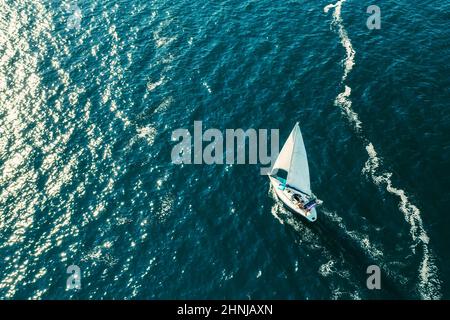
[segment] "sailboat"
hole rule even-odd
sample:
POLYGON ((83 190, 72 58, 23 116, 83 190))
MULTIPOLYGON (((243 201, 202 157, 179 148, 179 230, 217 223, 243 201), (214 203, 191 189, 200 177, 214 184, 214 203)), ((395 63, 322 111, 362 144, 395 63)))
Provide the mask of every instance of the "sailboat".
POLYGON ((285 143, 274 164, 272 169, 269 174, 269 178, 277 196, 289 209, 299 214, 311 222, 317 221, 317 214, 316 207, 323 202, 315 197, 311 191, 310 184, 309 168, 306 151, 298 122, 297 122, 285 143))

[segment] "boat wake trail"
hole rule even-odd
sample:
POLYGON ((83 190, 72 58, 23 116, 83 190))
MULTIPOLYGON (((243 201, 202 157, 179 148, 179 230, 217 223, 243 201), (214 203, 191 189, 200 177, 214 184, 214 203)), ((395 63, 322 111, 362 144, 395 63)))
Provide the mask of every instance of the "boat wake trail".
POLYGON ((410 227, 410 235, 415 245, 412 250, 414 254, 417 247, 421 247, 423 256, 419 270, 419 277, 418 292, 423 299, 440 299, 441 295, 440 291, 441 282, 438 275, 438 270, 434 262, 435 260, 429 246, 429 238, 423 226, 420 209, 413 205, 409 200, 404 190, 394 187, 391 180, 392 173, 386 171, 381 168, 381 160, 378 156, 373 144, 364 136, 362 128, 362 123, 359 119, 358 115, 352 108, 352 102, 350 98, 351 92, 351 88, 345 82, 355 63, 355 51, 352 46, 350 39, 344 27, 341 15, 342 4, 347 0, 340 0, 333 4, 330 4, 324 7, 324 12, 326 13, 333 8, 331 27, 338 33, 342 45, 346 52, 346 56, 343 61, 344 72, 341 82, 344 87, 344 91, 337 96, 334 102, 335 106, 339 107, 352 126, 354 130, 366 146, 366 150, 368 154, 368 159, 362 171, 362 173, 370 177, 377 186, 385 186, 386 190, 399 198, 399 207, 410 227))

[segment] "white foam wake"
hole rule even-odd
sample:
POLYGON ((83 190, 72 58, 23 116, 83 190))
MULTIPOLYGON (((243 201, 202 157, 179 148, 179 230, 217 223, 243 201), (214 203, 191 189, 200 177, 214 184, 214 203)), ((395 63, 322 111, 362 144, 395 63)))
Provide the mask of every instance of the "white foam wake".
POLYGON ((344 91, 337 96, 335 100, 334 104, 341 107, 342 112, 346 115, 346 117, 352 124, 356 132, 360 133, 362 124, 358 117, 357 113, 354 112, 352 108, 352 102, 350 99, 351 89, 349 86, 345 85, 345 87, 344 91))
MULTIPOLYGON (((391 179, 392 173, 386 171, 380 168, 381 162, 373 145, 369 140, 362 135, 362 124, 357 114, 352 108, 352 103, 350 99, 351 92, 351 88, 345 84, 345 80, 355 64, 355 52, 343 24, 341 13, 342 5, 347 0, 339 0, 334 4, 330 4, 324 7, 324 12, 327 13, 330 9, 334 9, 333 14, 332 26, 337 32, 340 38, 341 43, 347 53, 343 63, 344 72, 342 78, 342 82, 345 90, 336 97, 334 104, 340 107, 347 120, 352 124, 353 128, 363 140, 366 145, 366 150, 369 157, 363 169, 363 173, 369 175, 376 185, 384 184, 388 192, 399 198, 399 207, 410 227, 410 235, 416 246, 421 245, 423 255, 419 271, 419 280, 418 289, 419 293, 423 299, 441 299, 440 291, 441 283, 436 265, 434 263, 434 258, 428 246, 429 242, 429 238, 423 226, 420 210, 410 202, 404 190, 393 187, 391 179)), ((415 247, 413 251, 415 254, 415 247)))
MULTIPOLYGON (((366 147, 369 157, 363 169, 363 173, 370 175, 375 184, 379 185, 384 184, 388 192, 400 198, 399 207, 400 211, 404 214, 405 220, 410 224, 410 234, 412 239, 416 245, 422 245, 423 256, 419 270, 419 292, 423 299, 441 299, 440 289, 441 283, 438 274, 438 270, 434 262, 434 258, 428 246, 429 242, 429 238, 424 228, 419 208, 410 202, 404 190, 393 187, 391 179, 392 173, 380 169, 381 161, 376 152, 371 142, 366 147)), ((413 246, 413 251, 415 254, 415 249, 413 246)))
POLYGON ((354 65, 355 52, 345 29, 343 25, 343 22, 341 17, 341 13, 342 5, 346 0, 340 0, 334 4, 330 4, 324 7, 324 12, 327 13, 329 9, 334 8, 332 26, 336 27, 340 36, 342 45, 346 51, 346 57, 344 60, 344 71, 343 80, 345 80, 352 69, 354 65))

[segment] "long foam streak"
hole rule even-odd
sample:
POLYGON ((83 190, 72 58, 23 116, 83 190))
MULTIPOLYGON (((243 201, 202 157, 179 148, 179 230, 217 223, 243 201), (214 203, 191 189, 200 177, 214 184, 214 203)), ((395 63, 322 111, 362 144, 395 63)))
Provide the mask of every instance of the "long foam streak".
POLYGON ((336 27, 340 36, 342 45, 346 51, 346 58, 344 61, 344 74, 342 80, 345 80, 352 69, 355 63, 354 62, 355 52, 345 29, 343 25, 343 22, 341 17, 341 13, 342 5, 346 0, 340 0, 334 4, 330 4, 324 7, 324 12, 327 13, 329 9, 334 8, 332 25, 336 27))
POLYGON ((356 132, 360 133, 361 132, 362 124, 358 117, 357 113, 354 112, 352 108, 352 102, 349 98, 351 93, 351 89, 349 86, 345 85, 345 90, 336 97, 334 104, 341 107, 341 109, 346 116, 347 118, 352 124, 356 132))
MULTIPOLYGON (((423 299, 441 299, 441 282, 438 275, 438 270, 434 262, 434 258, 428 246, 429 242, 429 238, 423 226, 420 210, 410 202, 404 190, 393 187, 391 179, 392 173, 385 171, 380 168, 381 162, 373 145, 368 139, 363 136, 362 128, 362 124, 357 114, 352 108, 352 103, 350 99, 351 89, 345 82, 348 75, 354 66, 355 52, 343 24, 341 13, 342 5, 347 0, 339 0, 334 4, 330 4, 324 7, 324 12, 327 13, 330 9, 334 9, 332 17, 333 19, 331 24, 335 29, 339 35, 342 45, 346 52, 346 56, 343 61, 344 73, 341 81, 344 86, 344 91, 336 97, 334 104, 340 107, 346 117, 366 145, 366 150, 369 157, 362 171, 364 174, 368 174, 376 185, 384 184, 388 192, 399 198, 399 207, 410 227, 410 234, 412 239, 416 246, 421 245, 423 256, 419 270, 419 280, 418 289, 419 293, 423 299)), ((413 251, 415 254, 415 247, 413 251)))
MULTIPOLYGON (((388 192, 400 198, 399 207, 400 211, 404 214, 406 220, 410 226, 410 235, 416 245, 422 245, 423 256, 419 270, 419 292, 423 299, 441 299, 440 289, 441 282, 438 276, 438 270, 434 262, 435 260, 428 246, 429 242, 429 238, 423 226, 420 209, 413 205, 409 200, 404 190, 394 187, 390 178, 393 174, 379 169, 381 162, 371 142, 366 147, 369 157, 363 169, 363 173, 370 175, 376 185, 385 184, 388 192)), ((415 252, 415 247, 412 251, 415 252)))

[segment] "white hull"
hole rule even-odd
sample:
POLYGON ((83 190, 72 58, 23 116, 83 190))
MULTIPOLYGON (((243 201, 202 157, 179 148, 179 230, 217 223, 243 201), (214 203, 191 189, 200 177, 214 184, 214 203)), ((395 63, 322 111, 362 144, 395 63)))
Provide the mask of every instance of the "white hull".
POLYGON ((317 215, 316 208, 312 208, 309 212, 300 208, 290 200, 292 193, 296 193, 304 197, 304 196, 294 190, 287 188, 282 190, 278 187, 283 184, 278 180, 270 176, 269 177, 270 181, 273 188, 278 198, 291 210, 297 213, 307 219, 308 221, 313 222, 317 220, 317 215))

